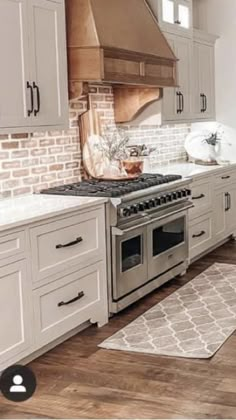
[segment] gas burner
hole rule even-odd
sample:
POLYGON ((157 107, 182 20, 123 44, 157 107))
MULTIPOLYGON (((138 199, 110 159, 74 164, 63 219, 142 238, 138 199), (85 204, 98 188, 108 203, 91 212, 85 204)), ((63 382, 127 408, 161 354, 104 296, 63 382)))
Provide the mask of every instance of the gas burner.
POLYGON ((182 179, 182 177, 178 175, 145 174, 145 173, 138 178, 134 180, 112 181, 106 181, 91 179, 93 180, 86 180, 79 183, 64 185, 57 187, 41 191, 42 194, 69 195, 78 196, 110 197, 120 197, 133 192, 164 184, 173 182, 182 179))

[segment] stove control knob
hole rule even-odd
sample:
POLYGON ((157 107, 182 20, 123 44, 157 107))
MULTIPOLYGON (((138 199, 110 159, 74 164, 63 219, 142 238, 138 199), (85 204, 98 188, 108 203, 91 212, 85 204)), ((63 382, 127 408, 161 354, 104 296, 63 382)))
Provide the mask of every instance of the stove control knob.
POLYGON ((133 214, 137 214, 139 210, 139 209, 137 204, 135 204, 131 206, 131 210, 133 214))
POLYGON ((151 199, 149 203, 150 207, 150 208, 154 208, 156 206, 155 199, 151 199))
POLYGON ((170 194, 167 194, 167 201, 170 202, 173 200, 173 196, 172 193, 168 193, 170 194))
POLYGON ((176 200, 178 199, 178 193, 177 192, 173 192, 172 195, 173 199, 176 200))
POLYGON ((129 217, 131 214, 131 208, 129 207, 123 207, 125 208, 121 208, 120 213, 121 217, 129 217))
POLYGON ((187 197, 187 190, 185 189, 183 190, 182 191, 182 195, 183 197, 187 197))
POLYGON ((178 191, 177 194, 178 194, 178 198, 182 198, 183 196, 183 195, 182 191, 178 191))
POLYGON ((187 189, 187 196, 191 196, 192 193, 190 189, 187 189))
POLYGON ((145 207, 145 203, 141 202, 139 204, 139 211, 144 211, 146 206, 145 207))
POLYGON ((167 202, 167 196, 165 195, 164 194, 161 198, 161 200, 162 204, 166 204, 167 202))
POLYGON ((161 204, 161 197, 157 197, 155 200, 156 206, 160 206, 161 204))

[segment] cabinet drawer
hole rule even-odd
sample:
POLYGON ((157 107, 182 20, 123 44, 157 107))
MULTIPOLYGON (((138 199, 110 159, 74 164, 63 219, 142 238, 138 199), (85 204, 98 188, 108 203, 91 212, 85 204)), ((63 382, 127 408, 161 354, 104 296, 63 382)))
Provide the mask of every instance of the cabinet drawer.
POLYGON ((212 213, 207 214, 207 215, 200 217, 196 219, 190 224, 189 234, 190 256, 190 260, 203 252, 209 248, 210 248, 212 240, 212 213))
POLYGON ((32 248, 32 269, 34 281, 39 281, 49 276, 60 272, 74 265, 82 268, 90 263, 101 259, 104 252, 104 229, 103 210, 99 209, 53 222, 33 228, 30 233, 32 248))
POLYGON ((189 213, 190 219, 192 219, 204 212, 206 212, 210 210, 212 205, 212 187, 211 182, 207 182, 201 181, 203 182, 193 183, 191 187, 192 193, 192 202, 193 200, 194 207, 190 209, 189 213))
POLYGON ((219 175, 215 176, 215 186, 218 188, 222 187, 226 187, 231 183, 236 180, 236 178, 235 171, 226 171, 228 172, 224 172, 219 175))
POLYGON ((96 320, 96 314, 100 311, 106 311, 107 306, 105 302, 106 296, 103 286, 105 276, 103 264, 100 263, 83 270, 78 271, 60 279, 33 292, 34 296, 34 304, 36 319, 36 326, 37 348, 53 340, 71 330, 77 327, 84 322, 91 319, 96 320))
POLYGON ((0 260, 3 259, 17 255, 24 252, 25 250, 25 233, 26 232, 22 231, 21 232, 17 232, 2 236, 0 236, 0 260))

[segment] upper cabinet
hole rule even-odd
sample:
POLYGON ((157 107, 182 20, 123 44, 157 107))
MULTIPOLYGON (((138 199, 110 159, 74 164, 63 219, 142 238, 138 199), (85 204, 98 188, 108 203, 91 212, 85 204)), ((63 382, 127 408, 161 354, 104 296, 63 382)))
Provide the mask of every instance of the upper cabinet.
POLYGON ((206 34, 200 31, 194 30, 193 49, 193 92, 192 96, 193 106, 193 117, 197 120, 215 120, 215 45, 217 37, 206 34))
POLYGON ((31 132, 58 128, 62 129, 68 127, 68 103, 67 68, 64 1, 38 0, 0 0, 0 49, 1 55, 0 78, 0 132, 4 133, 31 132))
POLYGON ((191 119, 191 100, 192 78, 192 67, 191 63, 192 51, 192 40, 188 38, 176 36, 172 34, 166 34, 166 37, 179 60, 177 66, 177 71, 178 87, 174 89, 169 89, 171 88, 164 89, 163 95, 162 112, 162 120, 164 124, 172 121, 177 121, 181 122, 191 119))
POLYGON ((152 9, 155 15, 158 16, 158 21, 161 28, 165 31, 175 33, 185 33, 186 36, 191 36, 192 22, 192 0, 147 0, 152 9))

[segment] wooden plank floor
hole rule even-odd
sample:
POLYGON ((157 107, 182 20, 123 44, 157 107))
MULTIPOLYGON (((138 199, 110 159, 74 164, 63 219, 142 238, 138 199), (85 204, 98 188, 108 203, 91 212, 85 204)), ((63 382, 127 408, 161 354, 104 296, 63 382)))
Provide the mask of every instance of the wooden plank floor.
POLYGON ((38 388, 32 399, 24 403, 14 404, 0 397, 0 418, 145 418, 236 418, 236 333, 232 336, 211 360, 191 360, 156 356, 126 352, 110 351, 98 348, 97 344, 126 325, 138 316, 204 270, 214 262, 232 263, 236 265, 236 242, 229 242, 209 255, 192 265, 186 276, 181 279, 174 280, 113 318, 108 325, 101 329, 92 327, 61 345, 35 361, 30 366, 37 376, 38 388))

